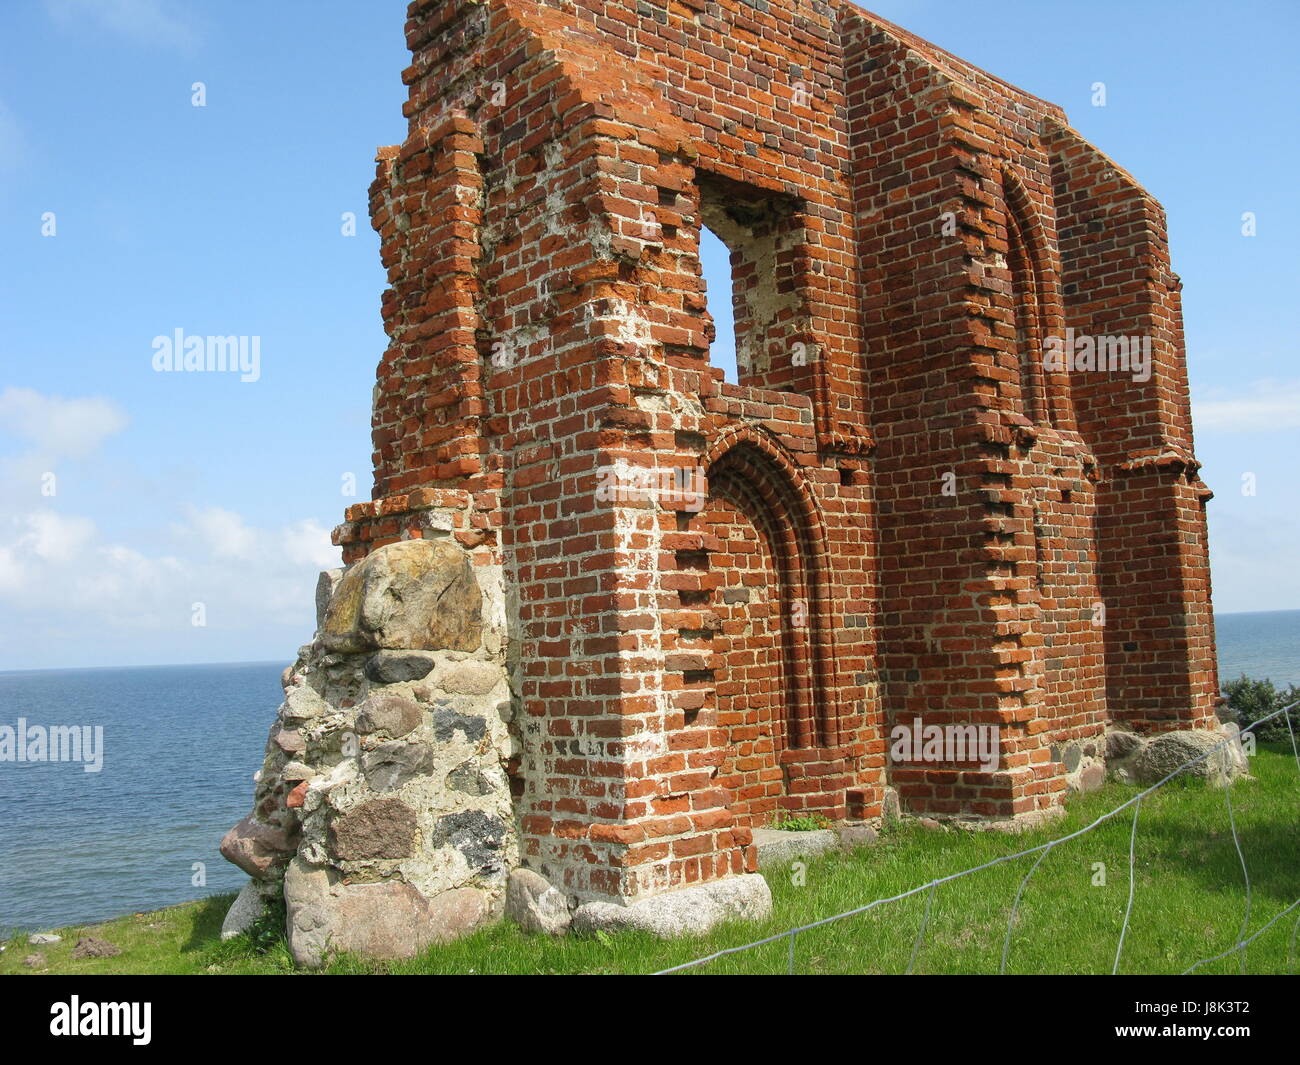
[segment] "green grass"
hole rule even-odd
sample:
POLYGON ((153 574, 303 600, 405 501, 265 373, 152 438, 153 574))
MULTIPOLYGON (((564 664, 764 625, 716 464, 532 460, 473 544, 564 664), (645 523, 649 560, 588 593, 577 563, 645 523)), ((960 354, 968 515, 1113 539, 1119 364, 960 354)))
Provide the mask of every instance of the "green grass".
MULTIPOLYGON (((330 973, 644 973, 754 940, 885 897, 1074 831, 1131 797, 1135 790, 1111 783, 1098 793, 1071 801, 1067 816, 1049 827, 1020 835, 933 831, 913 825, 889 831, 872 847, 808 862, 803 887, 790 868, 768 869, 776 908, 765 923, 727 926, 704 938, 667 942, 636 934, 554 940, 526 935, 505 923, 405 963, 383 966, 346 958, 334 960, 330 973)), ((1247 904, 1241 867, 1230 831, 1223 792, 1192 785, 1169 785, 1142 803, 1136 849, 1136 890, 1121 972, 1170 974, 1233 945, 1247 904)), ((1012 938, 1008 973, 1109 973, 1128 895, 1129 810, 1098 829, 1051 851, 1026 887, 1012 938), (1105 863, 1106 884, 1093 887, 1097 862, 1105 863)), ((63 942, 51 948, 33 948, 16 936, 0 956, 0 973, 27 973, 21 958, 38 950, 48 958, 48 973, 281 973, 294 971, 283 940, 274 935, 219 942, 220 925, 229 895, 114 921, 91 929, 62 929, 63 942), (77 935, 87 930, 124 950, 115 958, 73 961, 70 957, 77 935)), ((1234 784, 1230 797, 1253 888, 1249 935, 1300 896, 1300 775, 1288 745, 1262 745, 1251 766, 1255 779, 1234 784)), ((1003 864, 938 887, 914 969, 920 973, 985 973, 998 971, 1012 900, 1033 858, 1003 864)), ((795 941, 795 968, 800 973, 903 973, 927 903, 924 893, 802 934, 795 941)), ((1246 952, 1247 972, 1285 973, 1298 910, 1276 922, 1246 952)), ((714 962, 702 972, 771 973, 786 970, 788 943, 783 941, 714 962)), ((1209 973, 1237 973, 1239 961, 1234 956, 1200 969, 1209 973)))
POLYGON ((832 822, 820 813, 801 816, 781 816, 774 819, 771 824, 772 829, 792 832, 825 830, 833 827, 832 822))

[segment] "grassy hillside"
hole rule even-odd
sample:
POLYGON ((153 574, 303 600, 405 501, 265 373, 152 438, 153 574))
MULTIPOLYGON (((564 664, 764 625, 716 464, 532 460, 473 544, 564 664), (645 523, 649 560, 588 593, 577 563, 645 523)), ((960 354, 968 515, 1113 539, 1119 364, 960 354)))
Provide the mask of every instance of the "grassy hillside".
MULTIPOLYGON (((635 973, 652 971, 856 907, 1075 830, 1131 797, 1133 790, 1111 783, 1101 792, 1071 801, 1067 817, 1049 828, 1019 836, 937 831, 913 825, 892 830, 870 848, 811 861, 802 885, 794 869, 767 870, 776 903, 773 917, 762 925, 730 926, 701 939, 665 943, 637 934, 557 940, 526 936, 507 923, 401 964, 380 967, 349 959, 336 959, 330 972, 457 973, 635 973)), ((1247 893, 1222 791, 1171 785, 1142 803, 1135 853, 1136 886, 1121 972, 1171 973, 1234 945, 1246 915, 1247 893)), ((1109 973, 1129 893, 1130 809, 1090 834, 1054 849, 1038 868, 1025 891, 1010 944, 1008 973, 1109 973)), ((273 930, 220 943, 219 932, 229 895, 85 928, 59 930, 64 941, 51 947, 29 947, 25 935, 11 939, 0 957, 0 973, 292 973, 285 941, 273 930), (112 958, 73 960, 70 954, 83 933, 108 941, 123 951, 112 958), (44 956, 44 969, 27 968, 22 959, 37 952, 44 956)), ((1233 785, 1231 799, 1252 888, 1248 936, 1300 898, 1300 771, 1288 744, 1263 744, 1252 762, 1253 779, 1233 785)), ((935 892, 914 968, 919 973, 985 973, 998 971, 1011 904, 1033 858, 1010 862, 942 886, 935 892)), ((888 973, 905 971, 927 906, 924 894, 801 934, 795 942, 795 971, 802 973, 888 973)), ((1256 974, 1294 972, 1298 908, 1275 922, 1245 953, 1245 970, 1256 974)), ((789 945, 783 941, 713 963, 705 971, 732 973, 785 972, 789 945)), ((1234 956, 1201 968, 1210 973, 1237 973, 1240 961, 1234 956)))

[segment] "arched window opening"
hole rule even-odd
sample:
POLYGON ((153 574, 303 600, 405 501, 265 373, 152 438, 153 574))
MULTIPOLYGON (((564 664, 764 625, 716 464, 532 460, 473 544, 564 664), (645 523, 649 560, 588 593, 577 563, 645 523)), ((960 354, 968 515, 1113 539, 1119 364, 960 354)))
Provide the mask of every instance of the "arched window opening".
POLYGON ((719 237, 706 226, 701 226, 700 257, 706 289, 707 308, 715 326, 715 334, 710 353, 710 364, 723 370, 725 382, 739 384, 736 353, 735 316, 731 258, 731 252, 719 237))
POLYGON ((1024 415, 1037 424, 1050 424, 1050 407, 1045 387, 1043 337, 1041 303, 1041 286, 1035 262, 1029 229, 1017 215, 1015 208, 1008 204, 1008 264, 1011 275, 1013 304, 1015 317, 1015 342, 1024 415))

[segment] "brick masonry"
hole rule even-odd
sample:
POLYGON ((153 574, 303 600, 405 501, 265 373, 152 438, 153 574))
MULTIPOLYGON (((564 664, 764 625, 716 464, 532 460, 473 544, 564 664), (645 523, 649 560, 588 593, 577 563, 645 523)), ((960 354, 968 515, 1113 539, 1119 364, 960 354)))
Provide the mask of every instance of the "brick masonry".
POLYGON ((389 281, 382 308, 389 339, 374 394, 374 500, 351 507, 335 535, 349 564, 400 538, 451 537, 504 581, 514 752, 509 768, 522 861, 579 899, 626 901, 755 869, 751 832, 782 812, 876 819, 892 787, 906 812, 941 818, 1031 821, 1060 808, 1082 744, 1092 753, 1111 724, 1142 731, 1211 727, 1217 693, 1204 510, 1208 498, 1193 453, 1177 275, 1171 273, 1163 210, 1127 173, 1070 129, 1064 112, 850 4, 792 0, 418 0, 409 7, 408 139, 380 152, 370 207, 389 281), (890 763, 891 728, 913 722, 997 727, 998 765, 890 763), (698 258, 702 225, 730 247, 740 384, 709 363, 713 332, 698 258), (1075 335, 1150 338, 1150 375, 1051 366, 1042 356, 1047 339, 1075 335))

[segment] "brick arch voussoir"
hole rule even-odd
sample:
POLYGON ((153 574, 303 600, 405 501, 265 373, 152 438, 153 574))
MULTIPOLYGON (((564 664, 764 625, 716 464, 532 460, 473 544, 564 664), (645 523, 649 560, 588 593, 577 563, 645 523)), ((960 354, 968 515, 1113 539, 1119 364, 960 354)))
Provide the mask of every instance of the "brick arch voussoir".
POLYGON ((832 608, 829 591, 830 568, 824 523, 813 491, 790 453, 770 434, 754 426, 737 426, 724 432, 705 453, 703 464, 711 483, 717 477, 739 478, 767 512, 762 517, 777 537, 808 607, 811 638, 811 658, 808 671, 813 714, 811 744, 832 745, 838 742, 840 716, 833 700, 836 686, 831 624, 832 608))
MULTIPOLYGON (((1020 233, 1022 249, 1027 259, 1034 286, 1033 300, 1039 337, 1064 336, 1063 297, 1059 259, 1052 254, 1053 243, 1044 225, 1042 214, 1030 195, 1014 164, 1004 159, 999 168, 1002 198, 1009 226, 1014 225, 1020 233)), ((1056 371, 1043 374, 1044 400, 1051 412, 1051 422, 1059 428, 1072 429, 1076 425, 1068 377, 1056 371)))

